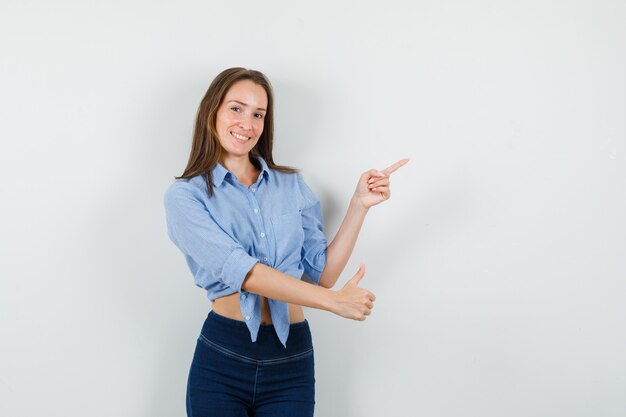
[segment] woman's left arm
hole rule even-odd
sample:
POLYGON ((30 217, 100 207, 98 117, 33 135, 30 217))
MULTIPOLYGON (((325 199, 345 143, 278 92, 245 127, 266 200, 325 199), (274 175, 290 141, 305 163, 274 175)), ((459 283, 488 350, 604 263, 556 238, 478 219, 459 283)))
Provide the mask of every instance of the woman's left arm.
POLYGON ((326 254, 326 264, 319 281, 319 285, 328 288, 332 288, 343 271, 351 255, 366 215, 370 208, 390 198, 390 175, 408 162, 408 158, 399 161, 382 171, 372 169, 364 173, 360 177, 354 194, 351 199, 344 219, 335 237, 328 247, 326 254))

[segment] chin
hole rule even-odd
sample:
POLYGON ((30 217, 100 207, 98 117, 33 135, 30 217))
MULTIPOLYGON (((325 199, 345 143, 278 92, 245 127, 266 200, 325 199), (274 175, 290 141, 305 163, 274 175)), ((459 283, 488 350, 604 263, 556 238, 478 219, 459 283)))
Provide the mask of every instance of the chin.
POLYGON ((249 150, 240 150, 242 149, 234 150, 230 149, 226 149, 224 150, 227 155, 234 157, 242 157, 250 154, 251 149, 249 150))

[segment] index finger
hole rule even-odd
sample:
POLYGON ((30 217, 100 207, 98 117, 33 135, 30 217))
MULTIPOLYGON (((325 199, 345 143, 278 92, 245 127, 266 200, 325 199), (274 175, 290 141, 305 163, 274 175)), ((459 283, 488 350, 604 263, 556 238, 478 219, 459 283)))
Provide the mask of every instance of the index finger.
POLYGON ((405 158, 395 163, 382 171, 383 172, 386 174, 390 174, 394 172, 402 166, 406 164, 409 160, 409 158, 405 158))

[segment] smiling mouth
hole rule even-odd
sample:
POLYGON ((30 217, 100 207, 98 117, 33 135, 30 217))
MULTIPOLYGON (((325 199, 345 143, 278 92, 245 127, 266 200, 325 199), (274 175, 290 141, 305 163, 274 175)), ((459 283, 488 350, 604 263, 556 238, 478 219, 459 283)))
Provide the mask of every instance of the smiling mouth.
POLYGON ((232 136, 241 141, 247 141, 251 139, 250 137, 244 136, 231 131, 232 132, 230 132, 232 136))

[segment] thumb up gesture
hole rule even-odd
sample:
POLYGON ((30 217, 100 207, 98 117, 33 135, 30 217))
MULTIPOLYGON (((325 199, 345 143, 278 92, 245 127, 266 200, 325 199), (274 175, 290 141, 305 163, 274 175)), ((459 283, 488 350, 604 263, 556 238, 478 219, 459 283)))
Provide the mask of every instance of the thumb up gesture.
POLYGON ((343 288, 335 293, 335 304, 332 312, 342 317, 362 321, 366 319, 366 316, 370 315, 374 305, 375 295, 366 289, 359 287, 359 284, 365 273, 365 267, 362 263, 357 272, 343 287, 343 288))

